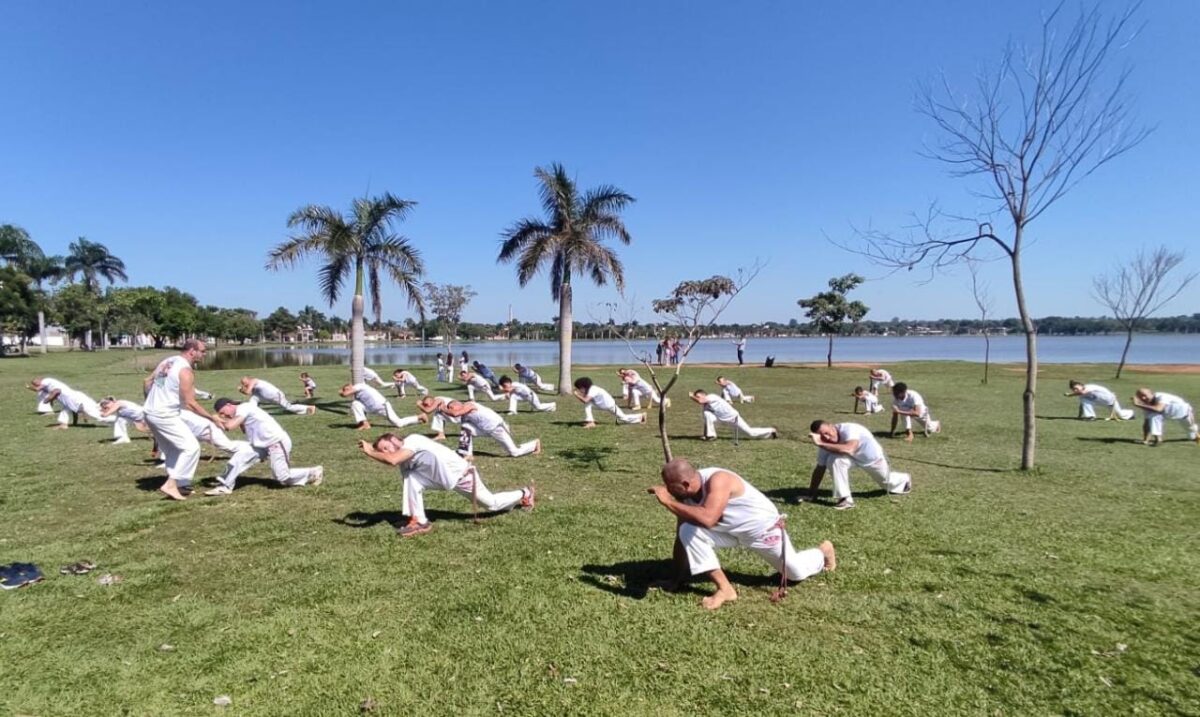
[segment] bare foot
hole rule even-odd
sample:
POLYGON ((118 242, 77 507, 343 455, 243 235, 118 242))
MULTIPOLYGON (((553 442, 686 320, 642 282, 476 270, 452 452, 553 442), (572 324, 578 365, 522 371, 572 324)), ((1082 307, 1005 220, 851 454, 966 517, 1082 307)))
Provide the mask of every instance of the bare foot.
POLYGON ((51 430, 66 430, 70 427, 68 425, 58 424, 54 425, 51 430))
POLYGON ((735 591, 731 589, 729 590, 719 590, 712 595, 702 599, 701 603, 704 608, 708 610, 715 610, 725 603, 737 600, 737 595, 735 591))
POLYGON ((309 406, 307 411, 308 415, 313 415, 317 412, 317 407, 315 406, 309 406))
POLYGON ((366 421, 363 421, 356 426, 356 430, 363 431, 372 429, 370 423, 366 421))
POLYGON ((542 444, 539 438, 533 453, 534 455, 538 455, 542 453, 542 444))
POLYGON ((596 427, 596 423, 594 422, 585 422, 583 426, 586 429, 591 429, 596 427))
POLYGON ((910 443, 912 443, 914 439, 914 436, 912 432, 909 432, 905 434, 904 441, 910 443))
POLYGON ((443 442, 447 439, 444 433, 439 433, 433 437, 433 440, 443 442))
POLYGON ((824 571, 829 572, 836 570, 837 564, 835 549, 831 541, 826 540, 819 544, 818 548, 822 553, 824 557, 824 571))
POLYGON ((158 490, 171 499, 178 501, 182 501, 187 498, 180 492, 176 483, 173 479, 168 479, 158 490))

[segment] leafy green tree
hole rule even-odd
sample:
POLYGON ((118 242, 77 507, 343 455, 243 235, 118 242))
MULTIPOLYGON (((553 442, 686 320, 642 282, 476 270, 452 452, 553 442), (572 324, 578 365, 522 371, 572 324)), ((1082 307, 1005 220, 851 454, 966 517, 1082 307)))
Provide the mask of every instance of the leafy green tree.
POLYGON ((221 309, 223 336, 227 341, 235 341, 242 344, 249 340, 256 339, 263 334, 262 322, 258 320, 256 312, 247 309, 235 308, 233 309, 221 309))
POLYGON ((426 307, 435 320, 436 332, 444 337, 448 353, 452 355, 453 343, 459 332, 462 314, 465 307, 477 293, 468 286, 451 285, 447 284, 442 285, 426 282, 423 285, 426 307))
POLYGON ((503 241, 498 258, 499 263, 516 262, 518 283, 523 288, 543 269, 549 272, 552 298, 559 304, 559 394, 568 395, 572 392, 571 357, 573 330, 572 305, 572 280, 574 276, 586 275, 597 285, 605 285, 610 279, 621 293, 624 288, 623 266, 613 248, 605 245, 604 240, 609 238, 627 246, 632 239, 619 213, 636 200, 613 185, 602 185, 581 194, 575 183, 561 164, 555 163, 546 168, 536 167, 534 175, 538 182, 544 218, 528 217, 511 224, 502 234, 503 241))
MULTIPOLYGON (((31 278, 14 265, 0 267, 0 335, 14 335, 19 337, 21 352, 24 353, 28 339, 38 327, 36 321, 38 302, 38 297, 31 278)), ((0 353, 4 353, 1 346, 0 353)))
POLYGON ((294 334, 298 325, 297 317, 284 307, 279 307, 265 318, 262 323, 263 330, 266 335, 272 337, 278 342, 283 341, 284 336, 294 334))
POLYGON ((95 294, 82 284, 69 284, 56 291, 51 301, 52 316, 55 323, 63 328, 70 339, 79 341, 81 345, 88 346, 87 339, 99 324, 101 319, 100 303, 95 294))
POLYGON ((832 367, 832 357, 834 336, 842 334, 848 324, 852 326, 862 320, 870 309, 862 301, 847 301, 847 293, 860 285, 865 280, 860 276, 852 273, 828 281, 829 290, 817 294, 807 299, 798 300, 798 304, 806 310, 806 314, 815 330, 828 336, 827 367, 832 367))
POLYGON ((158 321, 162 315, 165 304, 163 292, 153 287, 124 287, 108 289, 107 296, 108 327, 111 333, 132 337, 132 345, 136 348, 136 338, 141 335, 156 335, 161 333, 158 321))
POLYGON ((152 336, 156 349, 165 346, 168 339, 180 339, 194 335, 199 330, 200 310, 198 302, 194 296, 173 287, 167 287, 162 290, 163 305, 156 319, 158 333, 152 336))
POLYGON ((343 216, 327 206, 310 205, 300 208, 288 218, 288 227, 301 229, 301 233, 269 251, 267 267, 272 270, 291 268, 310 255, 320 255, 324 263, 318 272, 321 291, 331 307, 336 303, 348 278, 353 276, 354 288, 351 311, 351 353, 352 381, 361 383, 364 364, 364 294, 370 292, 373 313, 377 321, 381 319, 382 310, 381 291, 384 274, 406 294, 409 305, 424 317, 424 307, 418 282, 425 270, 419 253, 406 238, 393 232, 394 225, 405 218, 416 203, 386 193, 379 197, 355 199, 349 214, 343 216))

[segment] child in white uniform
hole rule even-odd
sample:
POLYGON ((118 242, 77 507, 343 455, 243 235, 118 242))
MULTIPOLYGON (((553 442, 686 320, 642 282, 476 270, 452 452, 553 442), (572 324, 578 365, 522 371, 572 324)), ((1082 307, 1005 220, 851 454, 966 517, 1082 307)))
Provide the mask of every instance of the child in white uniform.
POLYGON ((852 395, 855 398, 854 411, 857 415, 859 411, 859 402, 863 404, 864 413, 869 414, 875 414, 883 411, 883 406, 876 395, 860 386, 856 386, 852 395))

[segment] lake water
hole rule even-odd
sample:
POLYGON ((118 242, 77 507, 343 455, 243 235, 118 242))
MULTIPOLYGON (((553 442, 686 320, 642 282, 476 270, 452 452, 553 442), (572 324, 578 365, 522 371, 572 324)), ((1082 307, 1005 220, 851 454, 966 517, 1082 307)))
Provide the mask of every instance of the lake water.
MULTIPOLYGON (((850 337, 835 339, 834 362, 884 363, 911 360, 957 360, 983 362, 984 340, 977 336, 939 336, 931 337, 850 337)), ((210 353, 203 366, 210 369, 243 369, 288 366, 349 365, 349 348, 343 345, 294 348, 232 348, 210 353)), ((1117 363, 1125 337, 1112 335, 1073 337, 1043 336, 1038 339, 1039 360, 1048 363, 1117 363)), ((467 349, 471 359, 499 368, 518 362, 536 367, 557 365, 558 350, 556 341, 495 341, 455 343, 455 354, 467 349)), ((1129 358, 1129 363, 1200 363, 1200 334, 1135 335, 1129 358)), ((747 340, 746 364, 761 365, 767 356, 774 356, 778 364, 824 362, 827 344, 823 338, 761 338, 747 340)), ((366 349, 366 364, 376 366, 431 366, 444 347, 430 343, 413 342, 383 345, 369 344, 366 349)), ((586 340, 573 343, 573 363, 580 365, 635 364, 629 345, 617 340, 586 340)), ((705 339, 699 343, 687 360, 691 363, 734 362, 737 355, 731 339, 705 339)), ((991 361, 1000 363, 1024 361, 1024 338, 1018 335, 991 337, 991 361)), ((633 351, 653 357, 655 345, 651 340, 633 343, 633 351)))

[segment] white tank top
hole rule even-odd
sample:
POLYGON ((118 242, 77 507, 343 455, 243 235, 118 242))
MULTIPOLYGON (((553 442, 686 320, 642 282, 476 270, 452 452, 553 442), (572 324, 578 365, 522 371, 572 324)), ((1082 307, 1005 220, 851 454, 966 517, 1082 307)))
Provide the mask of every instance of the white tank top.
POLYGON ((155 370, 153 379, 143 407, 145 411, 160 414, 178 414, 181 406, 180 397, 180 384, 179 375, 182 370, 191 368, 190 362, 180 354, 163 360, 155 370))
POLYGON ((739 478, 743 487, 743 495, 736 497, 731 497, 726 506, 715 529, 720 532, 732 535, 754 538, 774 528, 779 518, 779 513, 774 504, 762 493, 734 472, 717 466, 698 470, 702 480, 702 488, 698 500, 686 502, 696 505, 702 504, 708 494, 708 481, 713 474, 719 471, 731 473, 739 478))

